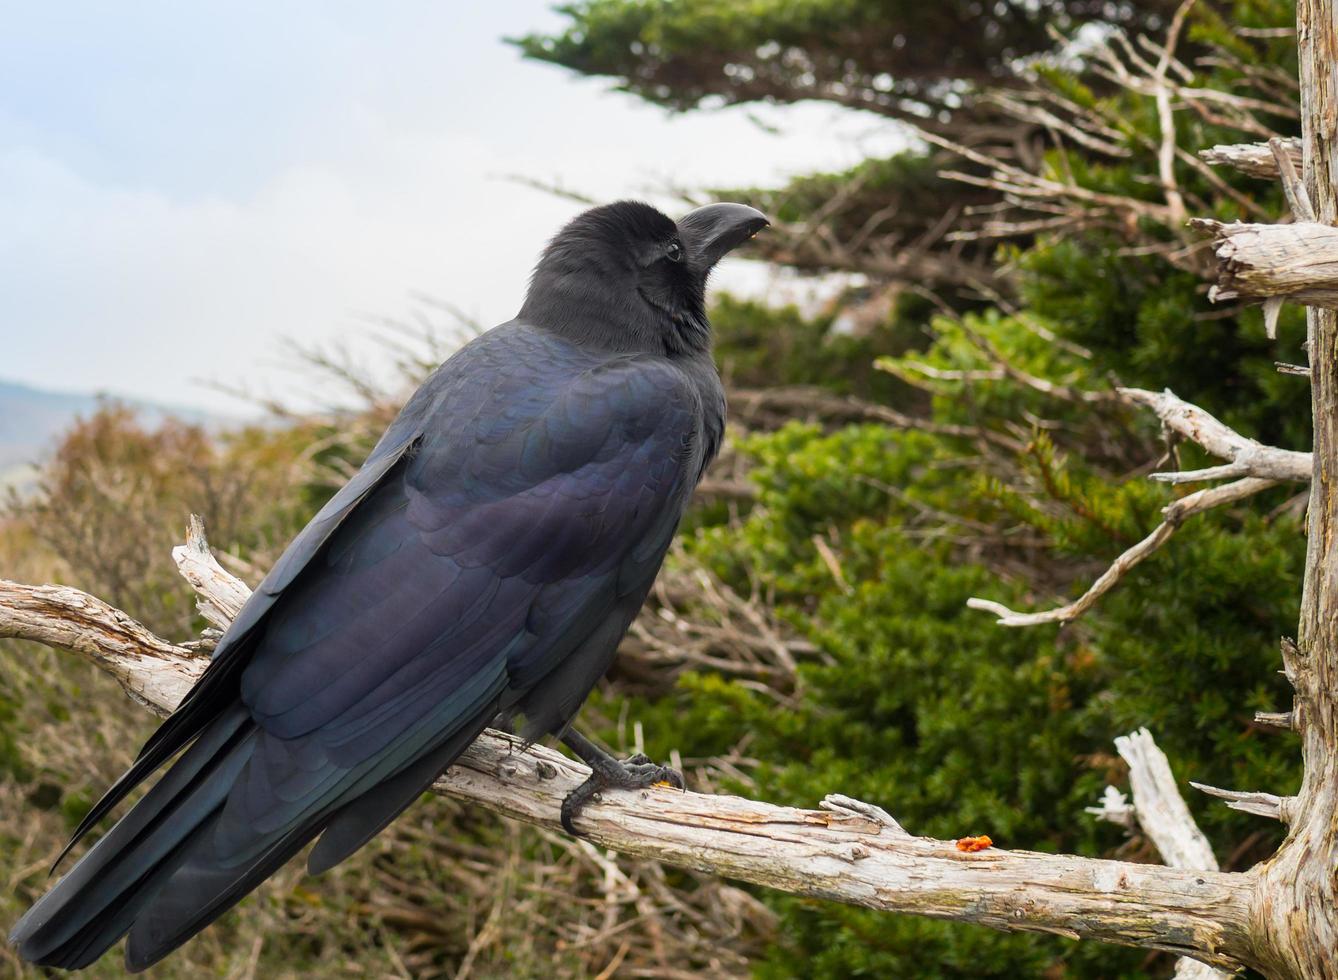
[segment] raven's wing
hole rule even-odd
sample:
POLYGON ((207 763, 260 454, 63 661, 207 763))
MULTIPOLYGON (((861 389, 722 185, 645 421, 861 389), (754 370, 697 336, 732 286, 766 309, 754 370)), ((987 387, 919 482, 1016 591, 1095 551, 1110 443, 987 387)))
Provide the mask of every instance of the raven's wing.
POLYGON ((213 920, 322 829, 329 828, 311 861, 319 869, 339 860, 397 814, 497 711, 521 700, 594 635, 616 641, 607 624, 645 595, 701 468, 701 408, 694 388, 674 366, 651 358, 623 357, 603 362, 526 327, 495 331, 447 363, 403 442, 367 464, 379 472, 356 497, 328 510, 332 526, 302 560, 270 574, 274 591, 257 590, 266 606, 244 626, 246 637, 210 667, 235 662, 232 705, 239 689, 244 711, 222 709, 180 763, 74 869, 14 930, 27 958, 58 964, 86 963, 130 927, 129 963, 147 966, 213 920))
POLYGON ((242 608, 214 650, 210 665, 179 705, 146 742, 134 763, 102 796, 83 819, 55 861, 57 866, 80 839, 143 780, 193 739, 235 700, 239 673, 251 657, 255 628, 274 606, 277 599, 359 503, 378 486, 421 436, 423 419, 431 407, 435 387, 430 379, 411 399, 384 434, 356 475, 339 490, 287 547, 275 565, 242 608))
POLYGON ((514 343, 493 345, 469 363, 470 382, 449 388, 424 422, 425 431, 400 469, 356 508, 271 612, 241 680, 242 697, 263 729, 285 739, 323 730, 414 691, 438 668, 458 669, 476 640, 505 666, 507 688, 527 689, 555 665, 554 640, 580 624, 590 611, 646 584, 658 567, 697 475, 699 404, 691 384, 672 363, 641 356, 596 360, 583 351, 539 337, 531 371, 505 368, 495 357, 514 358, 514 343))
MULTIPOLYGON (((638 605, 665 553, 699 469, 699 403, 694 389, 677 368, 663 360, 628 357, 590 364, 588 354, 538 340, 552 360, 531 372, 497 364, 447 391, 428 418, 413 453, 343 521, 319 556, 298 575, 267 617, 241 681, 241 696, 257 727, 249 758, 206 834, 197 834, 170 879, 132 928, 129 953, 136 965, 153 961, 213 919, 327 825, 333 833, 311 856, 316 871, 335 864, 396 816, 498 711, 525 695, 635 595, 638 605)), ((515 358, 513 343, 493 352, 515 358)))

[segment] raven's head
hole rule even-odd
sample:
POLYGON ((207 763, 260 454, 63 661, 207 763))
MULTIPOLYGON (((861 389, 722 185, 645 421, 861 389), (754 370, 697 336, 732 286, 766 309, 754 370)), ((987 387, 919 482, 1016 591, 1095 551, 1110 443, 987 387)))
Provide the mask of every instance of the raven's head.
POLYGON ((675 222, 653 207, 642 202, 624 201, 589 209, 571 221, 549 244, 536 267, 520 318, 580 341, 619 350, 644 350, 674 354, 708 350, 711 336, 705 312, 705 282, 718 260, 769 223, 763 213, 742 204, 720 203, 700 207, 675 222))

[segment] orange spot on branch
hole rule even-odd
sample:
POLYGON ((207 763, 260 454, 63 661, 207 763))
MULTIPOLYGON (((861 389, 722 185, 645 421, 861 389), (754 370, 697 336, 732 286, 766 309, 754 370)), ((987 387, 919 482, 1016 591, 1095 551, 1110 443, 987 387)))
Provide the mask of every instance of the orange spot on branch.
POLYGON ((974 836, 964 837, 956 841, 956 846, 959 851, 970 853, 977 852, 992 847, 992 841, 990 837, 986 835, 974 836))

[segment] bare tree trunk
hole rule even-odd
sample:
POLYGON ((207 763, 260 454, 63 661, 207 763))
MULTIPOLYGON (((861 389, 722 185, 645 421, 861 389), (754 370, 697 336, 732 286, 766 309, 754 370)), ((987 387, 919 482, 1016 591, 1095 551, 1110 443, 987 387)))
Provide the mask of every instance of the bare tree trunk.
MULTIPOLYGON (((1338 976, 1338 311, 1312 308, 1307 312, 1314 424, 1314 468, 1308 514, 1308 542, 1298 645, 1284 644, 1284 666, 1295 691, 1293 723, 1301 735, 1305 774, 1283 848, 1262 868, 1260 886, 1255 890, 1252 914, 1258 939, 1258 956, 1266 972, 1279 977, 1330 978, 1338 976)), ((1329 225, 1338 224, 1338 145, 1334 140, 1338 114, 1338 11, 1333 0, 1297 0, 1302 111, 1304 181, 1316 221, 1329 225)))

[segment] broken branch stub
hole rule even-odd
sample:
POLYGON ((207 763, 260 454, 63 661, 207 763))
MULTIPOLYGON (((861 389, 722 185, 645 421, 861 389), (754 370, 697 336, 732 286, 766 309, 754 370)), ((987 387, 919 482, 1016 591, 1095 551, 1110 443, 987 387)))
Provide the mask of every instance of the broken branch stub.
POLYGON ((1214 250, 1219 262, 1217 280, 1208 293, 1211 301, 1283 299, 1315 307, 1338 308, 1338 228, 1313 221, 1303 221, 1287 224, 1225 223, 1209 219, 1191 219, 1192 226, 1212 233, 1214 250))

